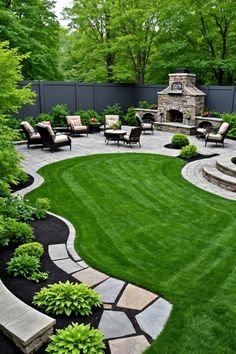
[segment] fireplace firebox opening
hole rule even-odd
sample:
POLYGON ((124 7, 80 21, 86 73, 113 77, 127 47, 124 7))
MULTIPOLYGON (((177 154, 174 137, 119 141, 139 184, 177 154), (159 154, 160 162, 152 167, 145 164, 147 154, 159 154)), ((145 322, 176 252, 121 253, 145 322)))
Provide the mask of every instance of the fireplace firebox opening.
POLYGON ((183 123, 183 113, 179 112, 181 111, 175 110, 168 110, 166 116, 166 120, 170 122, 176 122, 183 123))

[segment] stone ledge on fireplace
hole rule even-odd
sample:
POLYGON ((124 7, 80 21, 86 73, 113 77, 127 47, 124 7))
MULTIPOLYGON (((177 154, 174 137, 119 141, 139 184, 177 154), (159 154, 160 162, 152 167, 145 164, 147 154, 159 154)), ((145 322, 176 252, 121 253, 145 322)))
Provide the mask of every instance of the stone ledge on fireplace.
POLYGON ((162 122, 155 122, 154 125, 158 131, 159 130, 165 132, 178 133, 188 135, 195 135, 196 133, 196 126, 194 125, 185 125, 180 123, 176 123, 170 122, 172 123, 162 122))

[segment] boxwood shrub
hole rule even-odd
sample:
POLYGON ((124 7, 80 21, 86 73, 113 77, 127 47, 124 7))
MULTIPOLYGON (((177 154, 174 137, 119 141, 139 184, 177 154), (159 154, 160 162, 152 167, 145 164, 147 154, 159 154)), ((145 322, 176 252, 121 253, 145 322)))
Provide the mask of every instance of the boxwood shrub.
POLYGON ((197 149, 197 147, 195 145, 191 144, 188 145, 181 148, 181 152, 180 156, 183 158, 185 158, 189 160, 190 159, 194 157, 198 154, 197 149))
POLYGON ((189 145, 189 141, 187 136, 183 134, 176 134, 172 137, 171 144, 173 145, 177 148, 180 148, 184 146, 189 145))
POLYGON ((38 242, 31 242, 29 243, 23 244, 17 247, 14 252, 14 256, 18 256, 23 254, 27 254, 31 256, 34 256, 40 259, 41 256, 43 255, 44 251, 42 244, 41 244, 38 242))
POLYGON ((92 312, 91 309, 101 305, 100 296, 93 290, 89 288, 84 284, 72 283, 68 281, 64 283, 62 282, 51 284, 46 287, 42 288, 39 292, 34 295, 33 299, 33 303, 47 312, 53 314, 66 314, 68 317, 72 314, 79 315, 88 315, 92 312))

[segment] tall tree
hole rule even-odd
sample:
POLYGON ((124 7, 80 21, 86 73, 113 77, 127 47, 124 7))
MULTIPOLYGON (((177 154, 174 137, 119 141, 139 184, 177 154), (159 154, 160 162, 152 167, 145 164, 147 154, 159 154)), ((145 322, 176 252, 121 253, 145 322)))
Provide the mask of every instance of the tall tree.
POLYGON ((60 25, 53 11, 55 5, 55 1, 49 0, 2 0, 0 4, 0 41, 8 40, 11 47, 18 47, 21 54, 29 52, 32 54, 23 61, 22 73, 25 79, 47 79, 52 80, 59 79, 61 76, 58 70, 58 56, 59 34, 60 25))
MULTIPOLYGON (((233 83, 236 70, 236 61, 235 57, 236 45, 235 39, 236 21, 232 10, 235 2, 232 0, 212 0, 208 1, 200 0, 194 0, 190 3, 186 0, 180 0, 177 2, 173 0, 162 0, 161 19, 162 32, 158 43, 156 55, 156 62, 159 66, 159 70, 167 71, 178 66, 185 66, 197 73, 202 83, 216 83, 220 85, 233 83)), ((158 68, 153 62, 152 73, 158 68)))
POLYGON ((68 44, 67 51, 69 54, 71 63, 73 68, 70 71, 70 75, 77 79, 88 81, 93 81, 91 80, 113 82, 113 68, 116 52, 112 50, 112 42, 115 40, 116 34, 111 26, 111 13, 114 0, 74 0, 72 8, 66 10, 68 19, 70 20, 70 27, 71 31, 68 37, 68 44))
POLYGON ((119 72, 121 72, 121 65, 127 71, 127 66, 122 64, 128 61, 132 71, 133 81, 142 85, 145 81, 145 75, 155 47, 154 45, 160 29, 159 22, 159 1, 149 0, 148 7, 146 0, 116 0, 113 15, 113 26, 117 33, 116 41, 113 46, 119 53, 121 58, 124 58, 117 65, 119 68, 119 72))

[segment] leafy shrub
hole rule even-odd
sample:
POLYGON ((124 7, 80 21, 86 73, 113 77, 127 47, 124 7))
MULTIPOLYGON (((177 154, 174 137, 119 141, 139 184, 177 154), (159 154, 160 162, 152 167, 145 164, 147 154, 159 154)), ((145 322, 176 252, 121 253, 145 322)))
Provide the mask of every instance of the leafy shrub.
POLYGON ((50 114, 53 118, 53 122, 55 126, 64 126, 66 125, 65 118, 70 113, 68 108, 66 104, 57 104, 51 108, 50 114))
POLYGON ((17 256, 24 254, 27 254, 31 256, 34 256, 40 259, 41 256, 43 255, 44 251, 42 244, 41 244, 37 242, 31 242, 29 243, 23 244, 17 247, 14 252, 14 257, 17 256))
POLYGON ((141 108, 146 109, 150 109, 152 105, 152 104, 146 101, 147 100, 143 100, 138 102, 138 107, 141 108))
POLYGON ((21 123, 20 119, 14 118, 16 117, 8 116, 10 117, 6 120, 6 124, 9 128, 16 129, 20 129, 20 123, 21 123))
POLYGON ((125 124, 132 126, 135 126, 136 124, 135 112, 134 107, 129 107, 126 114, 123 119, 125 124))
POLYGON ((176 134, 172 137, 171 144, 177 147, 178 148, 180 148, 189 144, 189 141, 186 135, 182 134, 176 134))
POLYGON ((40 113, 36 118, 36 120, 37 122, 50 121, 51 125, 55 124, 54 123, 54 119, 52 115, 50 114, 44 113, 40 113))
POLYGON ((112 105, 107 105, 102 112, 102 114, 103 116, 108 115, 122 115, 122 109, 119 103, 116 103, 112 105))
POLYGON ((183 158, 190 159, 197 155, 198 151, 197 153, 197 147, 195 145, 191 144, 190 144, 186 146, 182 146, 180 156, 183 158))
POLYGON ((10 244, 18 244, 30 242, 34 239, 33 231, 31 227, 27 224, 20 222, 10 218, 5 218, 5 220, 3 216, 0 216, 0 245, 5 246, 6 246, 10 244))
POLYGON ((45 218, 46 214, 50 207, 50 200, 47 198, 37 198, 35 203, 35 207, 34 216, 38 219, 40 219, 45 218))
POLYGON ((9 217, 17 220, 24 221, 29 221, 33 219, 33 217, 35 210, 27 201, 24 201, 23 197, 18 195, 9 195, 4 198, 0 198, 0 214, 4 215, 5 217, 9 217))
POLYGON ((29 116, 25 118, 24 117, 24 121, 27 121, 34 129, 36 127, 37 121, 33 116, 29 116))
POLYGON ((37 282, 40 280, 44 280, 48 278, 48 273, 39 271, 40 266, 40 262, 38 258, 37 257, 26 254, 20 254, 22 255, 14 256, 7 264, 7 271, 8 273, 13 275, 14 276, 21 276, 27 279, 32 280, 37 282))
POLYGON ((51 284, 47 287, 43 288, 39 292, 35 294, 33 299, 33 303, 42 308, 47 312, 58 315, 59 314, 65 314, 69 317, 72 313, 76 315, 80 314, 83 315, 89 315, 91 312, 91 308, 94 307, 100 306, 100 296, 94 290, 90 289, 84 284, 71 283, 67 280, 65 283, 59 282, 60 283, 51 284))
POLYGON ((90 121, 91 118, 96 118, 97 120, 97 122, 101 122, 101 118, 97 112, 91 109, 89 110, 79 110, 79 111, 74 113, 75 115, 79 115, 81 118, 81 123, 84 125, 88 125, 90 121))
POLYGON ((230 130, 234 129, 235 127, 236 129, 236 113, 223 113, 222 116, 223 121, 228 123, 230 127, 230 130))
POLYGON ((10 195, 10 190, 9 185, 5 182, 1 180, 0 181, 0 197, 9 197, 10 195))
POLYGON ((73 323, 64 329, 57 329, 55 335, 50 336, 51 341, 47 348, 46 347, 46 352, 53 354, 58 353, 69 354, 73 353, 90 354, 103 354, 105 346, 103 342, 104 336, 101 331, 96 329, 90 328, 90 325, 86 325, 82 324, 73 323))
POLYGON ((227 137, 236 138, 236 128, 232 128, 234 129, 229 130, 229 133, 228 131, 227 137))

